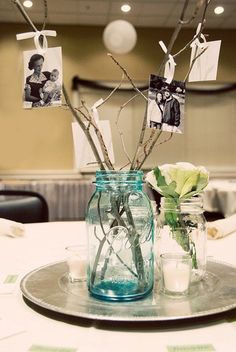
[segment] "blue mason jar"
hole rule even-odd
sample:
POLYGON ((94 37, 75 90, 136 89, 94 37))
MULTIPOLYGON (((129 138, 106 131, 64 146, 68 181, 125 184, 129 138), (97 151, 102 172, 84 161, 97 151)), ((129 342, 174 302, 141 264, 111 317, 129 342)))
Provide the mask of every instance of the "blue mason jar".
POLYGON ((96 189, 88 205, 86 220, 88 235, 88 247, 89 251, 87 284, 91 295, 99 299, 110 301, 127 301, 139 299, 150 293, 153 287, 154 275, 153 244, 154 235, 153 216, 152 208, 148 196, 142 191, 143 177, 143 171, 96 171, 96 189))

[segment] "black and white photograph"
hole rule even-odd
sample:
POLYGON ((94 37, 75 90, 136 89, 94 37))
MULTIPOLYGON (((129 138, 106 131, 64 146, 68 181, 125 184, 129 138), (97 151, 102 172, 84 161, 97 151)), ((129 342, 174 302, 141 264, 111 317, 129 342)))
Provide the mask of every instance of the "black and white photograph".
POLYGON ((151 73, 150 78, 148 96, 147 122, 147 126, 150 128, 159 129, 166 132, 183 133, 184 125, 184 115, 185 93, 185 83, 181 81, 172 80, 170 84, 166 83, 166 78, 160 77, 151 73))
POLYGON ((23 107, 26 108, 35 108, 53 106, 61 106, 62 88, 62 58, 61 47, 57 47, 53 48, 48 48, 44 54, 40 53, 36 50, 28 51, 24 51, 24 78, 23 107))

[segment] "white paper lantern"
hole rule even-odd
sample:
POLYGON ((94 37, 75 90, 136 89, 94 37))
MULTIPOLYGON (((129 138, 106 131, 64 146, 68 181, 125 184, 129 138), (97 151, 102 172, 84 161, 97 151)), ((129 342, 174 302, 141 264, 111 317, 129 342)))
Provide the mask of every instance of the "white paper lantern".
POLYGON ((134 47, 136 43, 137 39, 137 34, 135 29, 133 25, 126 21, 122 20, 117 20, 108 24, 105 28, 103 34, 103 39, 105 46, 108 50, 110 52, 116 54, 124 54, 130 52, 134 47))

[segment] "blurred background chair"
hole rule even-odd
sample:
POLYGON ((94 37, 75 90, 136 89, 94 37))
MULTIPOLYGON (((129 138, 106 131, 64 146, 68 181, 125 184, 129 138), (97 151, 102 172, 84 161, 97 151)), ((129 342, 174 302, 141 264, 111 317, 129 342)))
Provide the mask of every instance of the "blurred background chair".
POLYGON ((3 218, 23 223, 48 222, 49 220, 49 212, 47 203, 44 197, 40 194, 36 192, 31 191, 19 190, 0 190, 0 218, 3 218))

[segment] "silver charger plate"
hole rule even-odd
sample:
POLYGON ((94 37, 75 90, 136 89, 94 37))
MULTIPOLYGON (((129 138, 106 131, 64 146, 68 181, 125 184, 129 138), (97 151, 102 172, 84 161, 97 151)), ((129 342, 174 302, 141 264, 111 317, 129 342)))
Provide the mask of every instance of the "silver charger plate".
POLYGON ((81 318, 100 320, 119 321, 166 321, 206 316, 224 312, 236 308, 236 267, 228 264, 210 260, 207 264, 207 271, 205 276, 200 282, 191 284, 190 292, 188 296, 183 298, 170 298, 160 293, 158 282, 155 283, 153 292, 141 300, 128 302, 109 302, 96 299, 89 294, 85 281, 72 283, 69 281, 67 273, 67 266, 65 262, 59 262, 47 265, 34 270, 27 274, 21 281, 21 291, 26 299, 40 307, 45 308, 51 311, 81 318))

